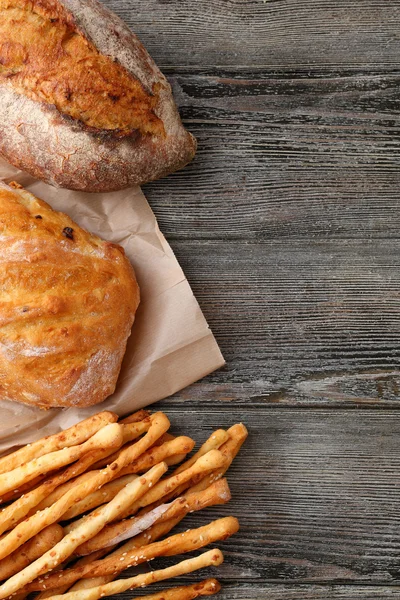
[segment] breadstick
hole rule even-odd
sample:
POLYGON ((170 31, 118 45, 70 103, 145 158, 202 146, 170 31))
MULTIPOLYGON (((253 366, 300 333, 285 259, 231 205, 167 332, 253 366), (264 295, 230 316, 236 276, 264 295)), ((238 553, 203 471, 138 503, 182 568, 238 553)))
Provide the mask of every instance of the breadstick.
POLYGON ((63 515, 63 519, 68 520, 73 518, 76 516, 88 511, 112 500, 118 492, 122 490, 126 485, 137 479, 137 475, 132 474, 120 477, 105 485, 99 490, 93 492, 72 507, 63 515))
POLYGON ((186 560, 167 568, 140 575, 126 579, 118 580, 93 588, 86 590, 80 590, 73 592, 68 592, 62 595, 51 596, 49 600, 97 600, 102 597, 120 593, 128 590, 147 586, 153 583, 187 574, 203 568, 220 565, 223 561, 223 555, 221 551, 214 549, 206 552, 195 558, 186 560))
MULTIPOLYGON (((101 558, 110 552, 110 548, 99 551, 92 554, 84 557, 80 559, 75 563, 75 567, 83 566, 101 558)), ((52 589, 43 591, 36 596, 35 595, 35 600, 44 600, 54 595, 58 594, 62 594, 68 590, 70 586, 68 584, 66 585, 57 587, 52 589)), ((90 581, 90 579, 86 579, 88 580, 83 581, 90 581)))
POLYGON ((136 439, 141 435, 148 431, 151 424, 151 419, 152 418, 148 417, 142 421, 126 424, 121 424, 123 431, 123 442, 124 444, 136 439))
POLYGON ((199 482, 194 484, 190 489, 192 493, 206 489, 211 483, 221 478, 226 472, 236 456, 244 442, 248 436, 248 432, 246 428, 243 424, 237 424, 228 429, 228 432, 230 436, 229 440, 222 445, 220 449, 221 453, 225 456, 226 462, 224 466, 207 475, 199 482))
MULTIPOLYGON (((181 494, 186 490, 185 497, 207 490, 213 483, 219 480, 229 467, 248 435, 247 429, 241 423, 233 426, 228 430, 229 434, 229 438, 220 449, 226 457, 226 463, 220 470, 207 475, 196 485, 190 486, 191 482, 187 482, 177 488, 172 492, 163 497, 161 502, 166 502, 176 497, 177 493, 181 494)), ((159 521, 148 529, 147 531, 136 536, 125 544, 123 548, 139 547, 149 542, 147 541, 158 539, 168 533, 184 518, 185 514, 164 521, 164 515, 162 515, 159 521)), ((145 507, 148 510, 159 505, 159 501, 150 506, 145 507)))
POLYGON ((189 460, 182 464, 179 468, 175 470, 175 474, 178 474, 183 471, 189 468, 202 456, 203 456, 213 449, 219 449, 229 438, 228 432, 222 429, 220 429, 215 431, 193 456, 189 460))
MULTIPOLYGON (((201 596, 209 596, 215 594, 220 591, 221 586, 217 580, 213 579, 209 579, 192 585, 176 587, 149 595, 139 597, 135 596, 134 600, 193 600, 201 596)), ((70 591, 74 591, 88 588, 84 587, 81 587, 76 584, 70 591)), ((82 580, 82 584, 84 584, 86 580, 82 580)))
POLYGON ((174 466, 180 463, 186 458, 187 454, 177 454, 170 457, 167 457, 165 460, 168 466, 174 466))
POLYGON ((19 522, 30 513, 33 508, 38 507, 39 503, 49 495, 59 486, 84 472, 90 467, 102 456, 109 451, 108 449, 92 451, 61 472, 47 479, 37 488, 27 493, 22 496, 12 504, 4 508, 0 513, 0 534, 9 529, 19 522))
POLYGON ((38 476, 26 483, 21 485, 16 489, 2 495, 2 504, 7 504, 13 502, 24 494, 28 493, 46 479, 51 476, 56 472, 60 472, 58 471, 48 473, 38 476))
POLYGON ((128 444, 117 453, 108 457, 108 461, 96 464, 95 467, 98 468, 99 466, 104 467, 114 462, 119 464, 123 463, 123 467, 118 467, 118 474, 120 469, 126 467, 156 443, 159 438, 166 433, 170 425, 169 421, 165 414, 161 412, 153 414, 149 419, 150 425, 145 436, 133 444, 128 444))
MULTIPOLYGON (((59 565, 70 556, 81 542, 85 541, 97 533, 109 522, 114 519, 131 503, 132 499, 137 499, 167 471, 167 465, 160 463, 144 475, 136 479, 120 491, 111 502, 93 512, 85 522, 73 532, 65 536, 58 544, 16 575, 12 577, 0 586, 0 598, 5 598, 23 587, 37 577, 59 565)), ((57 581, 58 585, 61 585, 61 581, 57 581)))
MULTIPOLYGON (((122 547, 124 550, 128 551, 132 548, 144 545, 149 541, 158 539, 165 535, 179 523, 185 516, 185 512, 178 516, 167 519, 168 515, 164 511, 159 520, 146 531, 136 536, 122 547)), ((221 448, 226 457, 227 462, 217 475, 222 477, 239 451, 241 446, 247 437, 247 430, 241 423, 230 428, 229 433, 229 439, 221 448)), ((177 490, 182 491, 187 490, 184 497, 188 499, 192 493, 195 497, 204 490, 209 490, 214 481, 218 481, 218 476, 215 480, 215 473, 211 473, 198 484, 187 488, 189 481, 180 486, 173 492, 166 495, 161 500, 165 502, 176 495, 177 490)), ((103 533, 102 531, 89 542, 93 544, 93 548, 104 543, 109 543, 114 533, 118 533, 122 530, 118 529, 121 523, 117 523, 106 526, 104 537, 101 537, 103 533), (116 529, 112 529, 115 525, 116 529)), ((160 505, 156 502, 153 507, 160 505)), ((192 504, 189 499, 188 504, 192 504)), ((148 505, 145 510, 150 508, 148 505)))
MULTIPOLYGON (((113 556, 122 556, 125 552, 129 552, 134 549, 144 546, 165 536, 182 520, 186 514, 186 511, 176 517, 165 520, 163 520, 164 515, 153 525, 121 546, 113 552, 113 556)), ((225 497, 227 502, 230 497, 230 491, 226 480, 225 479, 215 482, 207 491, 212 489, 218 494, 219 498, 217 498, 215 503, 218 504, 223 503, 225 497)), ((193 503, 189 502, 189 509, 192 504, 193 503)), ((188 498, 190 490, 189 491, 186 497, 188 498)), ((93 556, 97 553, 94 553, 89 556, 93 556)), ((183 497, 176 501, 179 502, 183 497)), ((107 549, 103 548, 103 552, 107 549)), ((211 492, 207 492, 211 495, 211 492)))
MULTIPOLYGON (((141 508, 148 505, 156 503, 167 494, 185 482, 191 481, 197 477, 204 477, 207 472, 214 471, 223 465, 226 459, 219 450, 212 450, 196 461, 194 465, 185 471, 177 475, 173 475, 169 478, 162 480, 152 489, 147 492, 141 499, 136 502, 132 502, 131 506, 120 516, 120 519, 133 515, 141 508)), ((64 530, 69 533, 78 527, 87 517, 85 517, 68 525, 64 530)))
POLYGON ((7 579, 23 569, 50 549, 63 538, 63 530, 61 526, 57 524, 53 524, 43 530, 14 553, 0 561, 0 581, 7 579))
POLYGON ((239 527, 238 519, 231 517, 226 517, 212 522, 205 526, 174 535, 160 541, 145 545, 122 554, 114 553, 110 556, 90 564, 76 568, 67 569, 62 572, 50 575, 44 579, 36 580, 26 587, 23 591, 35 591, 59 586, 67 583, 71 585, 79 579, 117 575, 122 571, 132 566, 136 566, 160 556, 172 556, 193 551, 216 541, 226 539, 238 531, 239 527))
POLYGON ((0 474, 13 470, 17 467, 43 455, 66 447, 75 446, 84 442, 106 425, 117 421, 118 417, 116 414, 108 411, 103 411, 82 421, 66 430, 54 435, 43 438, 31 444, 29 444, 10 454, 0 458, 0 474))
MULTIPOLYGON (((113 454, 109 456, 105 459, 103 459, 97 463, 94 468, 102 468, 106 466, 111 462, 117 459, 121 451, 126 449, 129 445, 128 443, 118 451, 114 452, 113 454)), ((172 441, 176 437, 166 432, 159 438, 154 442, 156 443, 152 447, 161 445, 167 441, 172 441)), ((151 417, 147 418, 151 421, 151 417)))
MULTIPOLYGON (((135 548, 148 544, 151 538, 145 533, 134 537, 134 544, 132 539, 115 550, 108 556, 117 557, 121 560, 122 557, 135 548)), ((79 589, 86 589, 115 580, 116 574, 109 575, 83 579, 78 580, 70 589, 71 592, 79 589)), ((156 526, 151 527, 149 531, 153 531, 153 541, 155 541, 168 533, 174 526, 174 522, 171 520, 167 522, 167 526, 159 526, 156 532, 155 529, 156 526)), ((77 561, 76 566, 80 565, 85 559, 89 559, 92 557, 96 557, 96 558, 89 560, 86 564, 98 559, 97 554, 102 551, 105 554, 111 551, 116 546, 112 546, 88 555, 77 561)), ((46 598, 54 594, 50 589, 46 598)), ((69 586, 62 587, 63 593, 69 586)), ((34 599, 37 600, 41 599, 41 595, 34 599)))
MULTIPOLYGON (((90 474, 84 473, 81 477, 74 482, 72 481, 64 485, 59 487, 50 495, 45 498, 37 507, 37 509, 41 510, 51 505, 58 500, 61 496, 72 488, 75 484, 83 482, 90 474)), ((132 425, 122 425, 123 428, 124 444, 129 438, 131 442, 135 438, 149 430, 151 423, 149 417, 146 420, 139 423, 132 423, 132 425)), ((97 469, 102 468, 111 463, 116 459, 124 448, 120 449, 116 452, 105 453, 102 459, 94 464, 92 468, 97 469)), ((162 459, 161 459, 156 462, 162 462, 162 459)), ((129 473, 120 473, 124 475, 129 473)))
POLYGON ((169 421, 163 413, 159 412, 154 414, 151 418, 151 427, 144 437, 121 453, 117 460, 101 471, 93 471, 93 476, 87 481, 74 487, 65 494, 53 505, 33 515, 20 523, 4 537, 0 541, 0 559, 4 558, 45 527, 61 519, 63 515, 73 504, 115 478, 119 471, 134 460, 155 443, 155 441, 169 428, 169 421))
POLYGON ((219 592, 221 588, 220 583, 214 579, 209 579, 192 585, 176 587, 143 597, 135 597, 135 600, 193 600, 201 596, 208 596, 213 595, 219 592))
POLYGON ((107 425, 95 433, 90 439, 78 446, 73 446, 44 455, 20 466, 6 473, 0 474, 0 496, 19 487, 20 485, 33 479, 37 476, 64 466, 77 460, 90 451, 99 448, 120 446, 122 442, 122 426, 116 423, 107 424, 107 425))
POLYGON ((196 478, 203 478, 209 472, 220 468, 225 463, 226 459, 224 455, 218 450, 211 450, 205 455, 201 457, 195 462, 193 466, 177 475, 174 474, 170 477, 161 481, 144 495, 141 499, 131 505, 131 506, 122 516, 122 518, 135 514, 140 508, 149 505, 158 501, 181 485, 184 482, 196 480, 196 478))
POLYGON ((130 519, 113 523, 105 527, 102 531, 87 542, 78 547, 75 552, 79 555, 86 555, 98 550, 114 544, 118 544, 123 541, 137 535, 142 531, 145 531, 155 523, 164 522, 177 517, 183 517, 190 512, 198 511, 210 506, 227 503, 230 500, 231 496, 228 484, 226 479, 222 479, 209 486, 206 490, 186 495, 177 499, 170 504, 166 504, 156 508, 149 512, 143 512, 137 516, 130 519), (160 513, 159 511, 160 507, 164 510, 160 513))
POLYGON ((89 471, 81 474, 75 478, 71 479, 63 484, 58 486, 53 492, 48 494, 41 502, 34 507, 34 512, 47 508, 51 506, 56 502, 65 494, 69 491, 76 486, 81 484, 89 480, 93 477, 93 471, 89 471))
POLYGON ((189 482, 186 482, 171 492, 165 495, 162 502, 167 502, 174 498, 183 494, 187 490, 190 492, 195 492, 203 490, 207 488, 215 481, 221 478, 225 473, 238 453, 241 447, 248 436, 248 432, 246 428, 243 424, 237 424, 228 429, 229 439, 218 449, 225 457, 225 464, 221 467, 210 473, 189 482))
POLYGON ((150 416, 150 412, 144 409, 142 409, 126 417, 119 420, 120 423, 126 424, 141 421, 150 416))
MULTIPOLYGON (((92 578, 81 579, 76 582, 72 587, 66 586, 65 592, 69 587, 69 591, 73 591, 91 588, 96 587, 114 580, 116 575, 112 574, 107 576, 92 578)), ((81 566, 84 562, 86 558, 87 560, 86 564, 92 563, 94 558, 90 559, 97 554, 93 553, 85 557, 84 557, 78 561, 75 566, 81 566)), ((103 553, 106 554, 110 552, 110 548, 106 548, 108 549, 103 549, 103 553)), ((53 591, 49 589, 49 596, 54 595, 53 591)), ((39 600, 40 596, 34 599, 39 600)), ((114 555, 114 552, 111 554, 114 555)))
POLYGON ((170 457, 182 454, 185 455, 193 449, 195 443, 191 438, 184 436, 180 436, 159 446, 154 446, 141 455, 138 459, 123 469, 122 474, 134 473, 138 473, 146 471, 152 466, 170 457))

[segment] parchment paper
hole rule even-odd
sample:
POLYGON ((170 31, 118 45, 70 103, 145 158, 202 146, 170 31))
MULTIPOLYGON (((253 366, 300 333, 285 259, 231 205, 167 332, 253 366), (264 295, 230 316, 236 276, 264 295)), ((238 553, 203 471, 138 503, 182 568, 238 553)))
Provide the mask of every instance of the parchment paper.
POLYGON ((115 393, 101 404, 86 409, 52 409, 47 411, 0 399, 0 451, 64 429, 98 411, 108 409, 123 415, 173 394, 223 365, 224 360, 183 272, 172 251, 158 227, 157 221, 140 188, 136 187, 123 191, 104 194, 92 194, 55 189, 19 171, 0 159, 0 178, 7 182, 15 180, 56 209, 67 213, 81 226, 106 239, 122 245, 134 267, 141 291, 141 302, 135 321, 115 393))

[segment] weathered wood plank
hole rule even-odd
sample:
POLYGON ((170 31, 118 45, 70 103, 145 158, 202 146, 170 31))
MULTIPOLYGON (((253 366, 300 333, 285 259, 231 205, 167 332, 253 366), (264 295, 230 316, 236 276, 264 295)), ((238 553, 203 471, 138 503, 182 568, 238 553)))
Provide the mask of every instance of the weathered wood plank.
POLYGON ((140 37, 160 66, 183 65, 195 68, 199 66, 233 65, 292 66, 372 67, 397 66, 400 47, 398 32, 400 20, 400 1, 380 2, 373 0, 314 0, 308 3, 301 0, 149 0, 144 3, 137 0, 106 0, 107 4, 123 18, 140 37))
POLYGON ((174 242, 173 246, 227 361, 224 369, 175 396, 178 405, 185 398, 198 397, 199 405, 218 399, 248 407, 276 403, 290 405, 301 403, 359 406, 374 404, 399 406, 400 375, 399 370, 399 349, 400 321, 399 305, 400 283, 400 245, 396 240, 326 241, 283 239, 267 243, 184 241, 174 242))
MULTIPOLYGON (((400 600, 400 591, 398 587, 366 586, 340 586, 342 585, 330 586, 298 585, 262 585, 254 584, 232 585, 229 584, 224 586, 222 591, 216 598, 216 600, 387 600, 400 600)), ((132 593, 125 598, 131 600, 132 593)))
MULTIPOLYGON (((234 496, 229 504, 186 516, 178 531, 202 525, 214 518, 231 514, 239 517, 242 529, 236 536, 218 545, 225 553, 226 561, 216 572, 225 584, 243 584, 245 592, 237 598, 246 598, 247 589, 261 589, 269 582, 318 582, 392 584, 400 582, 400 565, 398 521, 400 517, 399 475, 400 471, 400 411, 297 409, 287 410, 277 407, 246 411, 217 402, 200 410, 198 402, 194 399, 178 406, 163 400, 158 406, 169 414, 175 433, 183 431, 201 442, 215 429, 244 419, 251 433, 227 476, 234 496)), ((152 568, 171 563, 177 559, 152 562, 152 568)), ((229 586, 223 598, 235 598, 229 586)), ((199 580, 203 575, 199 574, 186 579, 199 580)), ((206 573, 215 577, 215 570, 206 573)))
POLYGON ((249 425, 252 436, 229 476, 234 495, 231 505, 188 517, 184 527, 201 525, 210 518, 233 513, 242 519, 240 535, 222 544, 227 559, 220 572, 225 587, 220 600, 297 600, 399 598, 400 573, 398 523, 400 507, 398 493, 400 413, 386 409, 399 406, 399 199, 399 41, 400 1, 331 0, 306 3, 301 0, 150 0, 144 5, 132 0, 106 0, 133 28, 171 79, 185 122, 200 140, 197 160, 184 171, 146 187, 146 193, 191 282, 228 361, 226 368, 158 405, 170 414, 177 429, 203 440, 212 428, 242 419, 249 425), (304 581, 353 585, 301 585, 304 581), (341 406, 365 409, 361 411, 337 409, 341 406))
POLYGON ((192 75, 187 73, 172 78, 175 94, 186 124, 200 140, 198 154, 192 165, 168 178, 145 186, 145 191, 168 238, 236 239, 240 238, 267 239, 290 236, 373 237, 398 237, 400 229, 400 155, 399 151, 400 73, 343 75, 262 71, 239 74, 231 73, 192 75))

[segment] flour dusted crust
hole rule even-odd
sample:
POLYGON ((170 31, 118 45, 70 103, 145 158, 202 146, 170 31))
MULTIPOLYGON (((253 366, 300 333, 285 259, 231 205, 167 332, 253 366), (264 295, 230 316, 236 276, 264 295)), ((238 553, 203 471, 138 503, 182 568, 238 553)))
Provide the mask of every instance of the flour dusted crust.
POLYGON ((95 0, 0 0, 0 152, 14 165, 53 185, 88 191, 111 191, 158 178, 182 167, 193 158, 196 148, 195 139, 183 127, 168 83, 138 39, 119 18, 95 0))
POLYGON ((62 406, 87 406, 101 402, 114 391, 131 328, 139 301, 139 290, 132 268, 121 247, 105 241, 83 230, 66 215, 52 210, 46 203, 14 184, 14 189, 0 183, 0 398, 43 407, 62 406))

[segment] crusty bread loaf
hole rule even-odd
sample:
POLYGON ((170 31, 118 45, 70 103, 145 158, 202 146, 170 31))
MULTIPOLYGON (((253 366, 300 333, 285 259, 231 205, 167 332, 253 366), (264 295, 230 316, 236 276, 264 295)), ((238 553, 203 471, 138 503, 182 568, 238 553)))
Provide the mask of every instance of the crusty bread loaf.
POLYGON ((171 88, 138 39, 119 18, 95 0, 0 0, 0 151, 12 164, 53 185, 87 191, 111 191, 159 178, 183 166, 193 158, 196 147, 195 139, 183 127, 172 96, 171 88))
POLYGON ((134 317, 139 301, 139 291, 133 270, 121 247, 104 241, 80 228, 65 214, 54 211, 45 203, 14 183, 13 189, 0 183, 0 399, 8 399, 43 407, 58 406, 85 406, 99 403, 114 391, 134 317))

